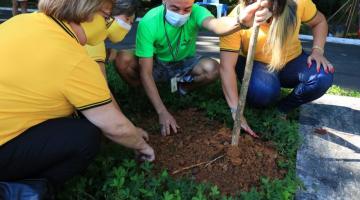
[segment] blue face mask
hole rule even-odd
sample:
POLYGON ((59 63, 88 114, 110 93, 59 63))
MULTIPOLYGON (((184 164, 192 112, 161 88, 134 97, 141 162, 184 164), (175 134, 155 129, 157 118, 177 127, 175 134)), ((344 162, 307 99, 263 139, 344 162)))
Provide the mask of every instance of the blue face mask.
POLYGON ((173 26, 177 27, 181 27, 182 26, 187 22, 189 18, 191 13, 189 13, 182 15, 168 9, 166 9, 166 13, 165 18, 167 22, 173 26))

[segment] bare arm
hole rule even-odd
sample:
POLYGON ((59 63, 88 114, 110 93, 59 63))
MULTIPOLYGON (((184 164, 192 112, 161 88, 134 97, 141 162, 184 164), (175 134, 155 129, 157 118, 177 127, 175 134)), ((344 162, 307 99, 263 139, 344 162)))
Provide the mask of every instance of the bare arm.
MULTIPOLYGON (((222 84, 222 88, 226 99, 228 104, 231 109, 232 118, 235 119, 235 112, 237 108, 238 104, 239 97, 238 95, 237 80, 236 71, 235 69, 238 57, 238 53, 237 52, 233 52, 221 51, 220 54, 220 75, 222 84)), ((248 133, 252 136, 257 138, 259 137, 251 128, 248 124, 244 116, 239 116, 242 118, 241 123, 241 127, 248 133)))
POLYGON ((211 31, 218 35, 224 35, 229 34, 238 30, 240 30, 240 25, 236 17, 222 17, 218 19, 217 19, 213 17, 209 17, 203 21, 203 27, 210 31, 211 31))
POLYGON ((228 17, 222 17, 218 19, 213 17, 206 18, 203 22, 203 27, 210 31, 214 32, 215 34, 222 35, 226 35, 234 32, 240 30, 240 24, 245 25, 243 26, 251 27, 254 22, 259 24, 263 23, 273 15, 268 9, 269 5, 268 1, 264 0, 264 1, 251 4, 240 10, 238 16, 228 17))
POLYGON ((175 120, 168 111, 161 99, 157 88, 152 74, 153 68, 153 58, 141 58, 139 59, 140 71, 140 77, 141 81, 146 93, 155 109, 159 116, 159 121, 162 135, 170 135, 171 129, 176 133, 177 131, 178 126, 175 120))
POLYGON ((237 78, 235 68, 237 61, 238 57, 238 53, 236 52, 221 51, 220 54, 220 74, 223 91, 227 102, 230 108, 234 108, 235 110, 237 107, 238 101, 238 97, 237 78))
POLYGON ((141 129, 134 126, 120 111, 115 108, 114 102, 108 104, 89 109, 82 111, 85 117, 92 123, 102 130, 105 136, 117 143, 129 148, 134 149, 147 156, 147 160, 151 161, 155 159, 153 149, 148 145, 144 139, 148 139, 147 133, 141 129))
POLYGON ((326 73, 330 72, 334 74, 334 68, 332 64, 325 58, 324 53, 324 48, 328 31, 328 25, 326 20, 323 14, 319 11, 318 11, 316 15, 311 21, 307 23, 312 29, 312 33, 314 38, 313 41, 313 45, 312 52, 308 59, 308 65, 311 65, 311 60, 315 60, 317 64, 317 69, 318 73, 320 70, 320 66, 322 65, 323 66, 326 73))
POLYGON ((314 38, 313 43, 314 46, 318 46, 322 48, 324 48, 328 31, 328 25, 326 20, 323 14, 319 11, 318 11, 315 17, 309 22, 306 24, 312 28, 312 33, 314 38))
POLYGON ((155 109, 158 114, 167 110, 161 99, 152 74, 153 66, 153 58, 141 58, 139 59, 140 69, 140 76, 144 89, 155 109))

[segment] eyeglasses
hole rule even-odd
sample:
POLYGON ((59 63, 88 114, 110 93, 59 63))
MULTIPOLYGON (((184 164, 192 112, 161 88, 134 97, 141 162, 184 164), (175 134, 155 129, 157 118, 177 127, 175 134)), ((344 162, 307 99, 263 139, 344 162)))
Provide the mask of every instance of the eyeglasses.
POLYGON ((106 18, 105 16, 106 26, 108 29, 114 21, 116 19, 112 16, 107 16, 106 18))
POLYGON ((108 28, 109 28, 111 24, 112 24, 115 19, 113 16, 112 16, 107 12, 103 10, 101 10, 101 12, 105 19, 107 29, 108 28))

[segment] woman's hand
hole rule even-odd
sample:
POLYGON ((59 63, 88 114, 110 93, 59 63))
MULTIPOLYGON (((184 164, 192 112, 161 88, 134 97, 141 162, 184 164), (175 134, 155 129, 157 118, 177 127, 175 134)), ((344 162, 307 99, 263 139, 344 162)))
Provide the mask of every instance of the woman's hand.
POLYGON ((327 60, 323 54, 323 51, 319 49, 315 48, 313 48, 313 50, 311 54, 308 58, 307 60, 308 68, 310 68, 312 64, 312 61, 315 61, 316 63, 316 69, 319 74, 320 71, 321 64, 323 67, 325 72, 328 73, 334 73, 335 69, 333 65, 327 60))
POLYGON ((256 25, 260 25, 264 23, 272 16, 272 12, 269 9, 269 1, 265 0, 261 1, 258 1, 245 7, 241 10, 240 9, 239 18, 240 23, 248 27, 252 27, 254 22, 256 25))
MULTIPOLYGON (((259 137, 250 127, 247 122, 246 118, 243 116, 241 116, 240 119, 241 123, 241 127, 244 131, 250 135, 255 138, 259 138, 259 137)), ((234 121, 235 119, 235 117, 236 113, 234 112, 232 112, 232 117, 234 121)))

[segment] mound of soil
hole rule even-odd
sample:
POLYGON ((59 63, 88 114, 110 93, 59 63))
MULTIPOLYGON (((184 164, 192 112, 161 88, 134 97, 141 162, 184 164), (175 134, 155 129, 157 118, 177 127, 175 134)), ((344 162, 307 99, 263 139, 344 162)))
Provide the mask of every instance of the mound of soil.
MULTIPOLYGON (((276 162, 280 158, 274 146, 269 142, 265 142, 258 139, 254 139, 250 136, 245 134, 240 136, 239 147, 231 147, 231 130, 221 123, 207 119, 204 114, 196 109, 192 108, 173 113, 180 127, 180 133, 165 137, 161 136, 158 130, 151 132, 150 137, 150 143, 154 148, 156 153, 155 170, 160 171, 166 168, 171 175, 176 177, 187 176, 192 176, 197 182, 210 182, 218 186, 223 194, 234 194, 240 191, 246 191, 250 190, 252 186, 259 186, 261 177, 278 178, 282 178, 287 171, 278 169, 276 162)), ((155 123, 158 123, 157 118, 149 118, 138 125, 148 131, 155 123)))

